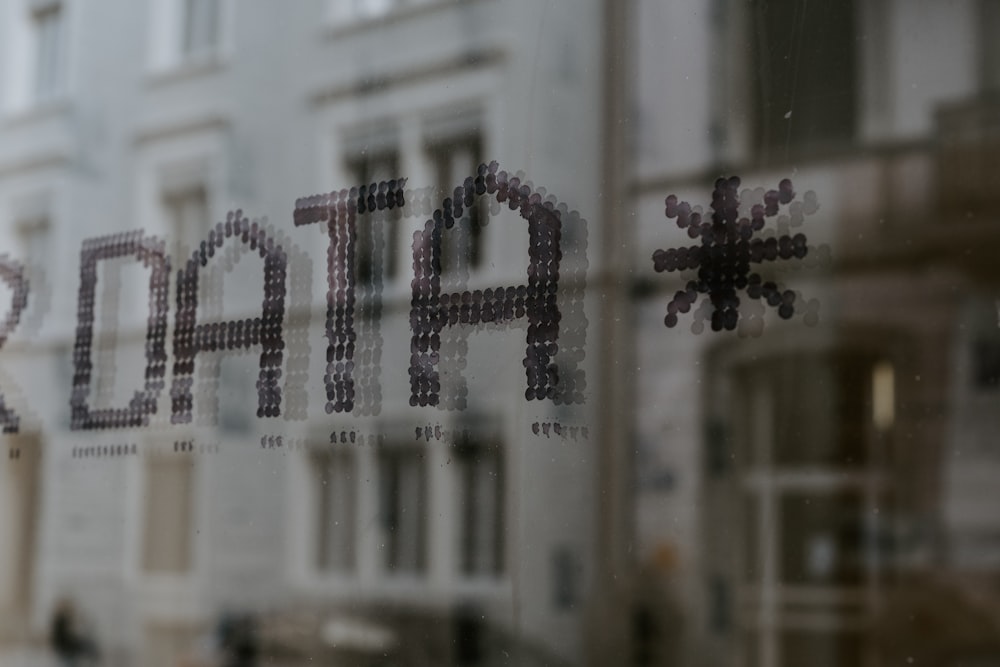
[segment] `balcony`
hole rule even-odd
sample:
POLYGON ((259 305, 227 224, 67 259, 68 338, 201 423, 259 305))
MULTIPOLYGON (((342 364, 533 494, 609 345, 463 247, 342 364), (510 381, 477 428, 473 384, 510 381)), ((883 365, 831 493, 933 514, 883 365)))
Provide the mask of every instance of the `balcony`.
POLYGON ((937 193, 940 213, 947 219, 958 218, 972 220, 984 218, 991 220, 1000 216, 997 206, 1000 202, 1000 95, 992 95, 945 106, 938 111, 936 127, 936 143, 937 193))
POLYGON ((928 241, 934 252, 945 252, 960 259, 967 269, 991 273, 996 270, 996 249, 1000 243, 1000 94, 994 93, 942 106, 937 112, 933 154, 935 170, 936 221, 928 226, 928 241))

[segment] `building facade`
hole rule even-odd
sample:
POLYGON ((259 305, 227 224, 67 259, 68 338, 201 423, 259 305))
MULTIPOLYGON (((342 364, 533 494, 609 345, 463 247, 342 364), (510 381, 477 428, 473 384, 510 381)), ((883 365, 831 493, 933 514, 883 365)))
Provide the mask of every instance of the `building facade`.
POLYGON ((644 577, 661 583, 670 596, 636 605, 669 622, 672 608, 684 609, 683 643, 664 646, 659 625, 637 635, 651 645, 637 664, 788 665, 993 664, 997 659, 997 496, 984 481, 996 472, 995 422, 997 325, 996 220, 989 201, 997 152, 992 135, 996 67, 994 2, 823 3, 722 1, 708 4, 635 2, 632 24, 637 34, 633 182, 639 233, 633 262, 643 267, 635 307, 640 404, 636 425, 638 461, 636 520, 644 577), (713 182, 738 175, 743 216, 788 177, 797 197, 767 222, 760 238, 806 234, 810 252, 803 261, 764 261, 752 269, 795 293, 797 315, 787 322, 743 293, 737 330, 716 333, 692 314, 679 314, 676 329, 663 325, 668 303, 696 271, 656 273, 651 250, 695 245, 664 211, 664 198, 672 193, 711 216, 713 182))
MULTIPOLYGON (((599 366, 601 301, 586 282, 601 269, 600 203, 602 3, 544 7, 518 1, 315 1, 282 5, 216 0, 84 3, 7 0, 2 6, 0 206, 4 249, 30 284, 28 304, 6 344, 5 403, 19 419, 18 434, 8 437, 2 598, 3 664, 43 664, 55 612, 69 602, 106 665, 199 665, 224 648, 225 624, 252 623, 258 651, 290 664, 342 659, 374 664, 493 664, 505 654, 523 664, 579 663, 584 657, 584 624, 597 567, 600 404, 599 366), (526 400, 525 340, 532 335, 522 307, 509 298, 514 315, 444 327, 433 371, 414 389, 412 314, 421 232, 454 193, 492 161, 560 216, 561 387, 576 386, 554 400, 526 400), (303 197, 381 183, 406 195, 404 205, 359 213, 350 258, 320 225, 296 225, 303 197), (333 342, 343 332, 353 354, 352 409, 335 406, 329 378, 345 369, 333 342), (279 376, 264 376, 268 294, 280 294, 279 376), (143 386, 154 395, 146 426, 136 427, 131 412, 143 386), (183 330, 200 339, 192 368, 183 367, 183 330), (266 269, 274 246, 286 253, 285 275, 266 269), (279 387, 281 414, 272 414, 261 387, 279 387), (337 286, 346 265, 353 274, 352 304, 337 286), (347 309, 354 322, 349 331, 326 321, 347 309), (410 402, 430 386, 438 406, 410 402), (260 232, 262 263, 245 231, 260 232), (157 266, 168 278, 151 284, 157 266), (165 370, 149 374, 153 357, 165 370), (177 417, 188 400, 190 419, 177 417)), ((434 275, 444 293, 514 293, 531 279, 529 214, 478 192, 453 229, 436 238, 434 275)))

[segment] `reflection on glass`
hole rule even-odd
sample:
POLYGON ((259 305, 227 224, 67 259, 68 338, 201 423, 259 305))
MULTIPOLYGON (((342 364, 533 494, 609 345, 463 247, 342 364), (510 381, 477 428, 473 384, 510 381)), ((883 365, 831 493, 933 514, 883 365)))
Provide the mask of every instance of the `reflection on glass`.
POLYGON ((0 7, 0 533, 0 666, 215 667, 283 665, 604 667, 986 666, 1000 657, 1000 100, 1000 3, 758 0, 322 0, 288 3, 185 0, 103 3, 9 0, 0 7), (690 203, 705 226, 679 225, 670 194, 690 203), (752 230, 753 205, 783 200, 761 229, 752 230), (716 332, 704 324, 723 311, 736 330, 716 332), (108 419, 82 420, 81 397, 108 419), (736 193, 715 182, 737 176, 736 193))
POLYGON ((62 85, 64 64, 63 60, 64 44, 64 14, 62 3, 58 0, 50 2, 39 2, 33 9, 31 17, 36 45, 35 90, 36 99, 41 100, 51 97, 60 91, 62 85))
POLYGON ((349 572, 355 568, 355 506, 357 491, 355 464, 355 456, 345 451, 313 453, 312 461, 314 477, 318 496, 317 503, 318 512, 315 533, 317 541, 316 565, 320 571, 349 572))
POLYGON ((862 583, 864 571, 864 537, 862 505, 860 494, 840 492, 836 494, 804 493, 800 491, 783 495, 780 500, 780 532, 781 538, 780 557, 781 582, 791 585, 823 585, 852 586, 862 583))
POLYGON ((190 571, 192 566, 193 526, 193 499, 194 465, 192 460, 185 458, 166 458, 154 456, 146 459, 146 484, 144 510, 144 524, 146 528, 143 545, 143 569, 149 573, 183 574, 190 571))
POLYGON ((390 572, 418 574, 426 570, 427 512, 427 472, 424 454, 416 447, 388 447, 378 453, 379 487, 379 510, 381 534, 380 548, 384 568, 390 572))
POLYGON ((504 489, 503 458, 499 447, 467 441, 454 448, 454 459, 459 477, 460 499, 456 508, 460 517, 460 565, 462 573, 470 576, 499 575, 504 569, 504 526, 503 517, 504 489))
POLYGON ((848 631, 819 632, 807 630, 790 630, 783 633, 780 640, 781 664, 806 664, 827 667, 846 667, 865 664, 865 657, 862 639, 857 633, 848 631))
POLYGON ((183 0, 182 31, 182 54, 188 57, 209 54, 218 48, 219 34, 220 5, 223 0, 183 0))

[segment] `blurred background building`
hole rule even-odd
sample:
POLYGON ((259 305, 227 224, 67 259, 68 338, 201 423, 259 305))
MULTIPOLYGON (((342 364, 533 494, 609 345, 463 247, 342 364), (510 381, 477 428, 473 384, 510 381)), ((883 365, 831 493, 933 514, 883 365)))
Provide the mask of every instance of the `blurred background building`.
POLYGON ((656 643, 662 626, 635 626, 651 645, 642 664, 799 665, 998 664, 1000 494, 996 491, 998 379, 998 228, 991 202, 999 153, 996 138, 997 2, 803 2, 771 0, 765 2, 633 3, 635 53, 632 194, 637 204, 636 266, 644 266, 635 311, 638 378, 636 510, 640 561, 675 590, 685 617, 684 641, 678 645, 656 643), (674 194, 708 210, 715 177, 741 176, 744 188, 776 188, 782 178, 791 178, 800 199, 814 191, 820 208, 797 230, 792 216, 768 225, 780 233, 804 231, 818 256, 826 245, 833 260, 812 270, 781 270, 781 262, 762 265, 762 274, 820 302, 818 327, 765 315, 764 335, 682 335, 692 316, 672 330, 661 325, 668 301, 684 279, 651 272, 650 249, 690 245, 683 231, 663 216, 664 196, 674 194))
MULTIPOLYGON (((331 664, 402 665, 980 666, 1000 662, 1000 318, 997 219, 1000 6, 993 0, 761 1, 310 0, 293 4, 227 0, 3 0, 0 8, 0 250, 26 266, 30 302, 0 353, 0 392, 21 423, 0 456, 0 665, 54 665, 50 634, 59 610, 72 609, 74 632, 97 647, 100 665, 331 664), (192 424, 171 424, 171 371, 149 427, 97 431, 71 429, 83 240, 137 230, 164 239, 176 273, 228 210, 240 208, 288 252, 282 417, 257 417, 258 350, 197 355, 192 424), (410 405, 410 311, 414 235, 479 164, 495 160, 562 211, 560 379, 584 400, 525 401, 525 323, 454 326, 441 334, 440 408, 410 405), (696 244, 663 213, 671 193, 708 213, 716 178, 740 176, 744 210, 786 177, 814 214, 771 218, 763 236, 803 232, 811 245, 805 261, 761 264, 760 273, 799 293, 799 313, 788 322, 744 296, 738 331, 715 333, 687 312, 673 329, 663 325, 669 301, 695 272, 655 273, 652 251, 696 244), (292 225, 299 197, 405 177, 406 207, 360 216, 355 252, 355 410, 327 413, 326 409, 328 240, 320 225, 292 225)), ((149 268, 124 257, 98 265, 89 400, 93 408, 124 407, 144 382, 149 268)), ((441 284, 446 293, 521 285, 527 281, 528 224, 484 195, 442 242, 441 284)), ((235 239, 204 268, 198 290, 200 322, 260 317, 262 263, 235 239)), ((178 294, 171 278, 169 324, 173 331, 178 294)))
MULTIPOLYGON (((101 665, 216 664, 225 635, 252 634, 260 659, 271 664, 570 664, 584 659, 581 628, 597 545, 598 422, 589 418, 599 382, 586 387, 588 403, 525 401, 525 324, 468 326, 469 335, 442 334, 441 408, 410 406, 410 308, 414 234, 481 163, 495 160, 565 210, 562 274, 567 299, 563 332, 576 330, 581 341, 565 347, 582 379, 598 373, 582 346, 601 346, 582 318, 600 299, 583 289, 588 271, 600 269, 586 226, 600 196, 600 113, 566 113, 601 106, 601 5, 593 2, 546 8, 531 2, 400 2, 328 0, 290 4, 197 0, 88 3, 13 1, 2 4, 3 115, 0 150, 3 250, 27 266, 31 302, 10 344, 6 396, 22 420, 5 465, 0 602, 3 664, 47 664, 49 626, 61 601, 72 601, 80 629, 99 646, 101 665), (201 353, 196 363, 195 420, 188 426, 170 423, 170 377, 149 428, 71 431, 70 410, 83 240, 138 229, 165 240, 176 271, 232 208, 258 220, 289 254, 283 416, 257 418, 258 353, 201 353), (346 415, 325 410, 327 249, 325 229, 292 225, 296 200, 304 196, 406 177, 407 208, 361 218, 356 249, 356 409, 346 415)), ((142 385, 149 300, 145 268, 128 257, 98 263, 90 407, 122 407, 142 385)), ((445 241, 442 282, 454 291, 524 285, 529 258, 527 221, 483 198, 445 241)), ((203 272, 198 295, 201 322, 260 317, 262 263, 234 241, 203 272)), ((170 328, 175 328, 176 288, 170 285, 170 328)))

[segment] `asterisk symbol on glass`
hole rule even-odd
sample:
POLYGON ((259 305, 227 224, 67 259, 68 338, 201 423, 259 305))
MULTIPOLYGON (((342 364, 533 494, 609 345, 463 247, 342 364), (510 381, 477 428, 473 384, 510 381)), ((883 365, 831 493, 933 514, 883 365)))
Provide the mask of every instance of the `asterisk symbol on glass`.
POLYGON ((790 204, 795 196, 791 181, 787 179, 781 181, 777 189, 765 192, 763 203, 752 206, 749 217, 739 217, 739 177, 717 179, 712 196, 711 219, 707 221, 686 202, 679 202, 674 194, 665 199, 667 219, 675 219, 679 228, 686 229, 690 238, 701 238, 701 244, 688 247, 655 251, 652 257, 657 273, 698 269, 697 278, 687 282, 686 289, 677 292, 667 306, 666 327, 674 327, 678 322, 678 313, 688 313, 700 294, 707 294, 712 305, 711 328, 716 331, 735 329, 739 320, 740 290, 753 299, 765 299, 770 306, 777 308, 780 318, 790 319, 795 311, 795 294, 790 290, 782 290, 774 282, 764 281, 759 274, 751 270, 751 265, 779 259, 804 258, 808 251, 805 234, 787 235, 769 238, 758 238, 754 235, 765 227, 765 219, 778 214, 780 206, 790 204))

